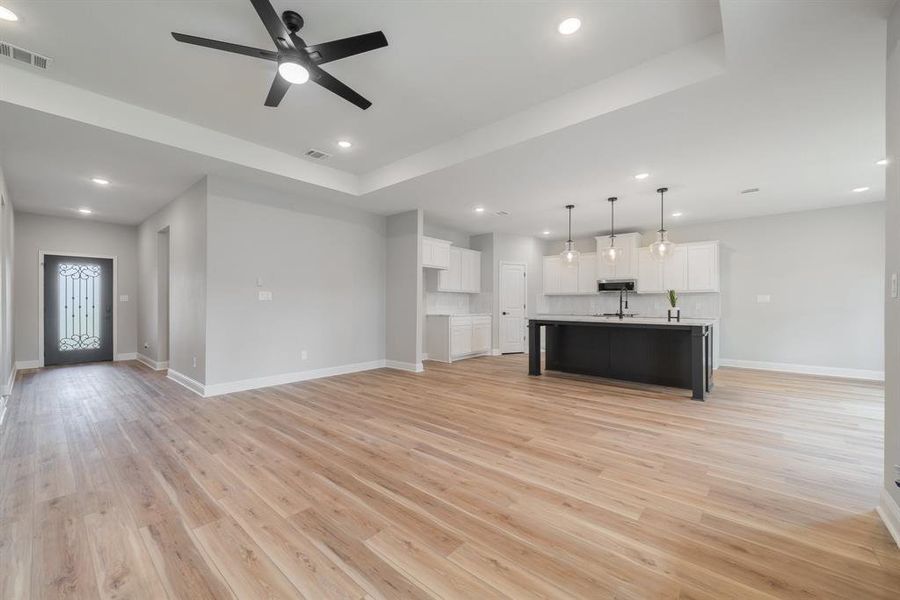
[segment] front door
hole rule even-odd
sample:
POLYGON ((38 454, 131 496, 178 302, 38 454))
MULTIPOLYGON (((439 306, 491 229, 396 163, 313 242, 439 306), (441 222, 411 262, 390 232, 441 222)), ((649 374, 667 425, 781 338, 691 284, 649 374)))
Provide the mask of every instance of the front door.
POLYGON ((109 259, 44 255, 44 365, 53 365, 100 361, 111 361, 113 357, 113 260, 109 259))
POLYGON ((526 294, 526 265, 515 263, 501 263, 499 280, 500 288, 500 309, 501 313, 499 329, 501 353, 518 353, 525 352, 526 294))

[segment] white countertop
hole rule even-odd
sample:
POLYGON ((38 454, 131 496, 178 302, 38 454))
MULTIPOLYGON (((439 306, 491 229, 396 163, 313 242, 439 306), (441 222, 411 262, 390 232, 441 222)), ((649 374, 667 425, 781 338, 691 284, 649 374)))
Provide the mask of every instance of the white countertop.
POLYGON ((457 317, 462 317, 485 316, 491 316, 491 313, 427 313, 426 316, 457 317))
POLYGON ((575 315, 538 314, 528 318, 562 321, 598 323, 646 324, 662 326, 695 325, 711 325, 715 323, 715 319, 682 318, 680 322, 674 320, 669 322, 666 317, 644 317, 640 316, 632 317, 626 317, 620 320, 618 317, 575 315))

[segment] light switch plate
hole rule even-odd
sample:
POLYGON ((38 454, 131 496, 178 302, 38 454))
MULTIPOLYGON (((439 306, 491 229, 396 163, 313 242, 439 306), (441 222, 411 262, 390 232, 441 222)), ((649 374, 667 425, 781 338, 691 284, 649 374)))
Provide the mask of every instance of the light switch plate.
POLYGON ((900 294, 900 290, 898 290, 898 273, 891 273, 891 298, 897 299, 900 294))
POLYGON ((269 291, 260 290, 258 293, 258 300, 261 301, 271 301, 272 299, 272 293, 273 292, 269 291))
POLYGON ((127 295, 120 295, 119 297, 119 301, 121 302, 125 302, 129 301, 129 296, 127 295))
POLYGON ((762 294, 756 296, 756 302, 761 304, 766 303, 770 303, 771 299, 771 295, 762 295, 762 294))

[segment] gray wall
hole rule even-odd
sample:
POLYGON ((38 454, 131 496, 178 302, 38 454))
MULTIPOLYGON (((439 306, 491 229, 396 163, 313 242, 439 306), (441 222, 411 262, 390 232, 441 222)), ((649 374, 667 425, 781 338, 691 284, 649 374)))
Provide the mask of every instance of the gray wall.
POLYGON ((207 199, 207 179, 203 178, 178 198, 142 223, 138 229, 138 269, 139 273, 138 296, 140 317, 137 326, 140 353, 155 361, 164 360, 166 355, 159 351, 159 310, 158 233, 168 228, 170 247, 169 252, 171 289, 168 315, 172 333, 169 343, 168 359, 170 368, 200 383, 206 382, 206 280, 207 232, 206 221, 207 199))
MULTIPOLYGON (((385 217, 335 205, 307 204, 293 196, 289 202, 279 202, 274 191, 242 185, 211 177, 208 202, 207 325, 207 385, 383 360, 385 356, 385 217), (272 292, 272 301, 258 301, 259 290, 272 292), (290 204, 293 209, 279 208, 270 204, 290 204), (301 350, 307 350, 307 359, 302 361, 301 350)), ((415 261, 414 250, 406 259, 415 261)))
MULTIPOLYGON (((13 205, 6 186, 4 175, 0 168, 0 195, 4 199, 0 209, 0 314, 2 318, 0 322, 0 386, 5 386, 3 393, 9 392, 10 378, 13 372, 15 360, 14 337, 14 325, 15 321, 13 316, 15 305, 13 296, 14 264, 14 223, 15 219, 13 205)), ((0 406, 0 419, 2 419, 2 406, 0 406)))
POLYGON ((15 230, 14 311, 16 325, 15 334, 15 352, 17 361, 39 361, 39 275, 39 251, 117 257, 117 295, 129 295, 128 302, 120 302, 118 297, 114 299, 117 313, 117 355, 132 353, 137 351, 137 326, 137 231, 135 227, 103 223, 87 218, 61 218, 20 212, 16 214, 15 230))
MULTIPOLYGON (((680 303, 686 317, 721 318, 721 359, 739 360, 841 368, 882 372, 884 363, 882 303, 884 250, 884 203, 869 204, 669 228, 670 238, 676 242, 720 240, 721 294, 683 294, 680 303), (771 295, 771 303, 757 304, 756 295, 771 295)), ((587 313, 615 311, 619 305, 616 294, 589 297, 545 298, 548 312, 587 313)), ((665 302, 662 294, 633 298, 631 308, 642 314, 664 316, 665 302)), ((584 252, 595 251, 594 239, 576 240, 577 247, 584 252)), ((545 254, 561 252, 562 242, 546 243, 545 254)), ((655 239, 655 231, 643 232, 643 246, 655 239)))
POLYGON ((386 272, 386 359, 411 367, 420 368, 422 352, 423 276, 422 270, 421 243, 423 228, 423 214, 421 210, 413 210, 387 217, 386 272))
MULTIPOLYGON (((887 120, 887 155, 892 161, 887 168, 886 194, 887 214, 885 222, 886 228, 886 271, 889 291, 891 274, 900 274, 900 4, 895 4, 888 23, 886 116, 887 120)), ((900 465, 900 299, 891 298, 888 292, 884 310, 886 323, 885 332, 885 361, 886 367, 885 396, 885 488, 895 504, 900 505, 900 489, 892 482, 899 476, 894 470, 894 465, 900 465)))

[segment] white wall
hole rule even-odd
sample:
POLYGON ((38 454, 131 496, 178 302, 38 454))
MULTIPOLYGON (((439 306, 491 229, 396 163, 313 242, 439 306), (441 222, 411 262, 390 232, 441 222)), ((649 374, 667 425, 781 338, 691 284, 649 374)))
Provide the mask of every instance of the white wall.
POLYGON ((139 316, 137 329, 140 353, 153 361, 165 360, 165 354, 160 354, 158 301, 159 297, 158 273, 158 232, 168 229, 170 246, 169 251, 171 289, 169 313, 172 335, 169 341, 169 368, 201 384, 206 381, 206 335, 207 179, 203 178, 178 198, 142 223, 138 229, 138 292, 139 316))
MULTIPOLYGON (((684 316, 720 318, 721 359, 882 372, 884 363, 882 309, 884 248, 884 203, 860 205, 669 228, 670 238, 676 242, 720 240, 721 294, 682 294, 684 316), (756 295, 771 295, 771 303, 757 304, 756 295)), ((617 294, 595 296, 544 299, 547 312, 586 314, 615 311, 618 307, 617 294)), ((664 316, 665 302, 662 294, 632 298, 631 310, 648 316, 664 316)), ((561 251, 561 243, 547 244, 546 255, 561 251)), ((593 251, 587 240, 575 242, 581 251, 593 251)), ((644 232, 644 245, 654 240, 655 232, 644 232)))
POLYGON ((305 204, 301 199, 291 198, 292 209, 275 207, 277 192, 210 177, 208 205, 207 322, 206 385, 210 385, 381 361, 385 359, 385 217, 335 205, 305 204), (258 301, 259 290, 272 292, 272 301, 258 301), (308 352, 306 361, 301 358, 301 350, 308 352))
MULTIPOLYGON (((891 161, 886 170, 886 195, 887 215, 885 221, 886 243, 886 271, 887 287, 889 292, 891 274, 900 275, 900 4, 895 4, 888 23, 886 121, 887 156, 891 161)), ((884 308, 885 322, 885 431, 884 492, 880 510, 883 518, 893 529, 895 539, 900 545, 900 488, 894 483, 900 476, 895 470, 895 465, 900 465, 900 299, 892 298, 887 293, 884 308)))
POLYGON ((130 226, 102 223, 89 218, 61 218, 20 212, 16 214, 15 233, 15 271, 13 280, 14 300, 16 362, 33 362, 39 360, 39 257, 41 251, 63 254, 76 254, 116 257, 117 279, 117 294, 129 296, 128 302, 121 302, 118 297, 114 298, 117 324, 117 343, 116 352, 118 356, 135 353, 137 349, 137 228, 130 226))
POLYGON ((421 210, 413 210, 387 217, 386 268, 386 358, 391 364, 421 371, 422 344, 423 284, 421 241, 423 230, 423 214, 421 210))

